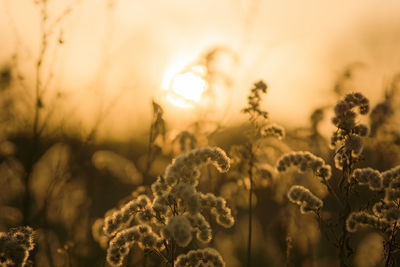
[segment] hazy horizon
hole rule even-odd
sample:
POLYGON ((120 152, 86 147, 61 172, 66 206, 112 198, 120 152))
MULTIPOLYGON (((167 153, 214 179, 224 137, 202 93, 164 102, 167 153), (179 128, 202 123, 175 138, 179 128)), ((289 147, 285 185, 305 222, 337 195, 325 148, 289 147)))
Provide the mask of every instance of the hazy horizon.
MULTIPOLYGON (((151 118, 151 100, 155 99, 162 104, 171 123, 182 122, 186 125, 199 117, 218 120, 222 119, 229 125, 240 123, 246 119, 238 112, 245 104, 247 93, 253 82, 262 79, 269 85, 269 92, 265 99, 265 107, 271 114, 271 119, 284 124, 298 126, 305 124, 309 114, 315 107, 334 103, 332 87, 346 66, 355 62, 361 62, 349 87, 363 92, 375 102, 383 98, 383 90, 400 68, 400 21, 397 17, 400 10, 400 1, 386 1, 384 6, 381 1, 338 1, 332 2, 310 1, 184 1, 96 1, 82 0, 72 5, 71 13, 58 25, 49 39, 49 51, 46 55, 43 73, 48 75, 50 67, 55 75, 49 90, 62 93, 63 98, 58 106, 74 125, 79 122, 84 129, 89 129, 94 123, 100 111, 105 112, 111 103, 115 103, 102 124, 100 136, 125 139, 147 130, 148 125, 143 125, 142 118, 151 118), (194 62, 213 47, 224 47, 237 57, 236 63, 223 70, 232 81, 228 97, 224 97, 218 107, 222 106, 225 113, 216 110, 205 115, 194 110, 176 108, 166 100, 161 88, 164 76, 173 65, 183 66, 194 62), (62 46, 56 41, 60 38, 63 42, 62 46)), ((40 23, 39 8, 31 1, 14 1, 2 0, 0 24, 1 43, 0 64, 9 64, 14 53, 18 56, 18 63, 27 84, 33 85, 36 59, 40 42, 40 23)), ((55 19, 72 1, 49 1, 49 22, 55 19)))

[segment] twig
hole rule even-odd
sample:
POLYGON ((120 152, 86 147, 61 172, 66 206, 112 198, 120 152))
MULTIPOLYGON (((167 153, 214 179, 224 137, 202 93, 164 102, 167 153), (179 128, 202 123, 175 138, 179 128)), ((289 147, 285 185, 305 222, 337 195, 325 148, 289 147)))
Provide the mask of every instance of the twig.
POLYGON ((247 255, 247 267, 251 267, 251 251, 252 231, 252 204, 253 184, 253 174, 254 156, 252 148, 252 144, 250 142, 249 147, 250 154, 249 165, 248 173, 249 177, 249 181, 250 185, 249 186, 249 208, 248 229, 248 236, 247 255))
POLYGON ((385 267, 389 267, 390 262, 392 254, 392 252, 391 254, 393 246, 395 243, 395 239, 396 235, 395 233, 397 226, 397 220, 394 224, 393 228, 391 232, 389 243, 389 245, 387 253, 387 257, 385 263, 385 267))

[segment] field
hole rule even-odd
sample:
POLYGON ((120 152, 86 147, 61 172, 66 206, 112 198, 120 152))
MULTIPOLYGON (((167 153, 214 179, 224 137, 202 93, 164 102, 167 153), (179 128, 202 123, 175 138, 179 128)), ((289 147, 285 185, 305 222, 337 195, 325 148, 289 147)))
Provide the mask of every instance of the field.
POLYGON ((0 32, 3 46, 0 59, 0 266, 70 267, 75 266, 231 266, 357 266, 400 266, 400 52, 400 22, 395 20, 400 4, 389 2, 384 7, 378 2, 352 4, 342 10, 340 4, 293 3, 292 7, 260 0, 193 3, 139 3, 135 1, 53 0, 19 1, 1 0, 0 32), (343 25, 333 21, 335 11, 343 11, 343 25), (356 28, 348 32, 354 39, 351 43, 343 32, 349 24, 356 28), (320 25, 306 18, 319 14, 320 25), (280 19, 280 13, 293 16, 292 20, 280 19), (268 8, 277 12, 265 17, 268 8), (297 13, 305 15, 296 23, 297 13))

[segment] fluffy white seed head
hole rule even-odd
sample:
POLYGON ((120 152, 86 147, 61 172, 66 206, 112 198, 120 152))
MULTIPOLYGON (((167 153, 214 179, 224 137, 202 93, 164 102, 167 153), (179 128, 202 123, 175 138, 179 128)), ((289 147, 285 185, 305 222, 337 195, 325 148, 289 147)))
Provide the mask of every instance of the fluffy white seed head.
POLYGON ((208 266, 215 267, 224 267, 225 263, 219 252, 214 249, 210 248, 205 248, 203 249, 192 250, 187 253, 188 254, 183 254, 179 255, 175 261, 175 266, 178 267, 182 267, 203 266, 203 263, 204 264, 208 266))
POLYGON ((107 262, 112 266, 121 266, 125 257, 128 255, 130 248, 135 242, 139 244, 142 248, 157 249, 161 249, 161 238, 157 234, 153 232, 150 226, 145 224, 137 225, 123 230, 117 233, 110 241, 109 246, 107 252, 107 262))
POLYGON ((222 226, 226 228, 228 228, 232 227, 234 223, 234 219, 232 215, 231 214, 231 210, 226 206, 226 202, 224 198, 220 197, 216 197, 214 194, 210 193, 204 194, 200 193, 200 201, 202 209, 209 209, 211 212, 216 218, 216 222, 222 226))
POLYGON ((158 197, 163 195, 164 194, 168 191, 168 186, 166 183, 165 179, 161 176, 159 176, 155 182, 151 185, 151 187, 154 197, 158 197))
POLYGON ((191 242, 192 238, 192 229, 191 224, 188 218, 184 215, 173 216, 169 221, 168 224, 162 231, 164 236, 168 238, 173 238, 179 246, 184 247, 186 247, 191 242))
POLYGON ((298 151, 296 152, 290 152, 282 156, 278 161, 276 167, 279 172, 285 172, 289 168, 293 166, 302 173, 308 169, 312 170, 317 176, 323 180, 328 180, 331 176, 331 168, 327 163, 326 165, 324 160, 307 151, 298 151))
POLYGON ((135 199, 130 201, 126 204, 119 210, 118 210, 111 215, 106 217, 104 220, 103 232, 107 235, 111 236, 127 226, 132 221, 134 214, 140 211, 145 209, 149 206, 151 202, 149 198, 145 195, 141 195, 135 199))
POLYGON ((192 227, 196 232, 196 238, 203 243, 208 243, 211 241, 212 237, 212 233, 210 225, 207 221, 204 216, 199 213, 192 215, 188 214, 187 218, 188 218, 190 222, 192 227))
POLYGON ((382 176, 379 171, 373 169, 369 167, 368 168, 356 169, 355 169, 352 174, 350 178, 356 181, 361 185, 368 185, 371 190, 377 191, 382 189, 383 187, 382 176))
POLYGON ((274 124, 269 124, 265 126, 260 129, 260 133, 261 137, 274 137, 280 140, 281 138, 282 140, 285 136, 285 131, 283 127, 277 124, 273 123, 274 124))
POLYGON ((385 217, 385 215, 389 209, 394 208, 395 208, 395 204, 392 202, 387 202, 382 201, 375 203, 372 209, 373 212, 376 217, 383 218, 385 217))
POLYGON ((166 182, 168 186, 172 186, 180 181, 188 184, 197 185, 198 181, 197 181, 200 175, 199 168, 204 165, 211 163, 221 172, 225 172, 229 170, 230 164, 230 160, 227 156, 225 152, 221 149, 217 147, 204 147, 195 149, 181 155, 174 159, 172 163, 167 167, 164 177, 166 182))
POLYGON ((175 199, 181 202, 185 209, 186 210, 192 214, 195 214, 200 211, 200 198, 198 193, 196 189, 193 185, 181 182, 180 182, 174 186, 171 191, 170 195, 175 199))
POLYGON ((400 165, 399 165, 382 173, 383 185, 384 188, 386 188, 390 187, 391 183, 396 180, 399 179, 400 179, 400 165))
POLYGON ((368 127, 363 124, 357 124, 356 119, 357 113, 354 109, 358 108, 358 114, 364 115, 368 113, 369 109, 369 100, 359 93, 352 93, 345 96, 345 98, 337 103, 334 109, 335 115, 332 119, 333 124, 338 128, 333 134, 331 138, 331 148, 337 148, 335 159, 335 165, 338 169, 342 170, 344 166, 348 165, 350 161, 350 157, 356 158, 359 157, 363 149, 363 142, 361 137, 365 137, 368 135, 369 131, 368 127))
POLYGON ((381 219, 371 214, 362 211, 358 212, 354 212, 350 214, 346 221, 346 225, 347 231, 352 232, 356 232, 360 227, 365 226, 370 226, 379 229, 384 229, 391 225, 390 224, 390 223, 384 219, 381 219))
POLYGON ((323 205, 323 201, 313 194, 306 188, 302 186, 298 185, 293 185, 289 190, 287 195, 289 200, 293 203, 294 203, 300 206, 300 209, 302 213, 304 213, 312 211, 318 211, 323 205))
POLYGON ((335 116, 331 121, 340 129, 344 129, 349 131, 355 127, 355 120, 356 114, 353 110, 354 108, 358 108, 359 114, 364 115, 368 113, 369 109, 369 100, 360 93, 352 93, 346 95, 344 99, 339 101, 334 108, 335 116))
POLYGON ((34 232, 32 228, 28 226, 11 228, 8 232, 0 232, 0 247, 1 263, 4 266, 26 266, 27 260, 29 256, 30 251, 34 249, 34 232))
POLYGON ((398 190, 390 188, 386 188, 385 191, 385 201, 387 202, 391 202, 399 199, 400 197, 400 190, 398 190))

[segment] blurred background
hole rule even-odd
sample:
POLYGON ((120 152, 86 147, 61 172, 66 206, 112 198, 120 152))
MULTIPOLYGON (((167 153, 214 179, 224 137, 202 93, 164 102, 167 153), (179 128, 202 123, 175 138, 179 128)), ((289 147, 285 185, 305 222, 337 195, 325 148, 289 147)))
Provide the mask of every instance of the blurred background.
MULTIPOLYGON (((398 47, 400 36, 400 23, 398 16, 400 5, 398 1, 338 1, 331 2, 311 1, 242 1, 238 0, 204 1, 136 1, 132 0, 80 1, 47 1, 46 12, 48 17, 44 27, 48 35, 41 70, 42 79, 50 79, 44 98, 50 98, 52 94, 58 94, 57 121, 61 120, 72 128, 79 124, 81 130, 89 131, 99 113, 107 113, 99 128, 99 137, 126 140, 142 133, 147 129, 140 118, 150 118, 151 100, 155 99, 163 104, 167 118, 185 122, 192 119, 198 110, 194 107, 183 112, 167 99, 162 89, 169 86, 171 78, 189 65, 199 63, 209 53, 218 48, 220 52, 211 64, 219 79, 229 79, 229 86, 214 86, 214 97, 225 95, 214 100, 220 114, 212 114, 230 125, 242 122, 246 118, 238 111, 244 106, 248 89, 255 80, 264 79, 271 89, 265 103, 274 118, 282 123, 302 124, 314 107, 331 102, 333 84, 348 66, 354 64, 353 84, 348 86, 353 90, 362 91, 375 100, 382 96, 382 87, 386 86, 399 68, 400 57, 398 47), (182 113, 191 115, 182 119, 182 113)), ((41 12, 34 0, 2 1, 0 26, 1 42, 0 61, 4 69, 11 68, 11 78, 16 79, 20 73, 29 92, 34 88, 36 62, 40 53, 42 41, 41 12)), ((18 88, 18 81, 11 85, 18 88)))
MULTIPOLYGON (((103 266, 105 241, 91 232, 93 224, 110 209, 145 191, 172 159, 189 148, 207 145, 219 145, 229 152, 232 147, 247 142, 244 130, 249 128, 248 117, 242 113, 252 84, 262 79, 268 84, 268 94, 263 98, 262 107, 269 112, 270 120, 287 127, 287 141, 270 141, 265 158, 272 166, 282 153, 292 150, 307 149, 330 160, 327 138, 334 128, 330 123, 331 109, 337 100, 347 92, 361 91, 368 98, 373 106, 384 101, 390 92, 395 107, 399 102, 398 89, 400 65, 400 2, 396 0, 317 1, 221 0, 186 1, 88 0, 0 0, 0 174, 0 231, 19 225, 29 225, 38 230, 38 246, 33 257, 37 266, 103 266)), ((283 198, 290 180, 280 184, 265 183, 256 205, 255 234, 255 266, 282 266, 289 244, 294 246, 293 258, 302 266, 335 266, 335 256, 327 243, 322 243, 322 251, 317 250, 321 237, 316 222, 309 217, 300 217, 297 208, 290 209, 283 198), (280 228, 282 218, 289 215, 291 219, 285 227, 280 228)), ((246 238, 246 182, 237 183, 237 178, 222 177, 231 181, 217 180, 212 183, 211 190, 228 198, 242 199, 243 203, 231 203, 237 219, 237 230, 218 229, 214 244, 228 260, 228 266, 241 266, 245 259, 244 248, 230 246, 232 238, 237 243, 246 238)), ((377 169, 390 168, 399 163, 398 156, 399 135, 393 135, 388 139, 381 136, 392 148, 368 157, 364 165, 377 163, 377 169)), ((376 266, 362 263, 369 248, 360 248, 357 266, 376 266)), ((372 245, 381 242, 380 236, 366 233, 358 239, 367 238, 372 245)), ((320 185, 304 182, 322 197, 327 194, 320 185)), ((400 119, 396 114, 388 123, 397 127, 400 119)), ((142 255, 137 248, 138 257, 132 256, 131 262, 139 262, 142 255)), ((377 143, 373 143, 370 151, 377 151, 377 143)), ((217 176, 213 169, 207 178, 217 176)), ((207 179, 202 189, 209 189, 207 179)))

